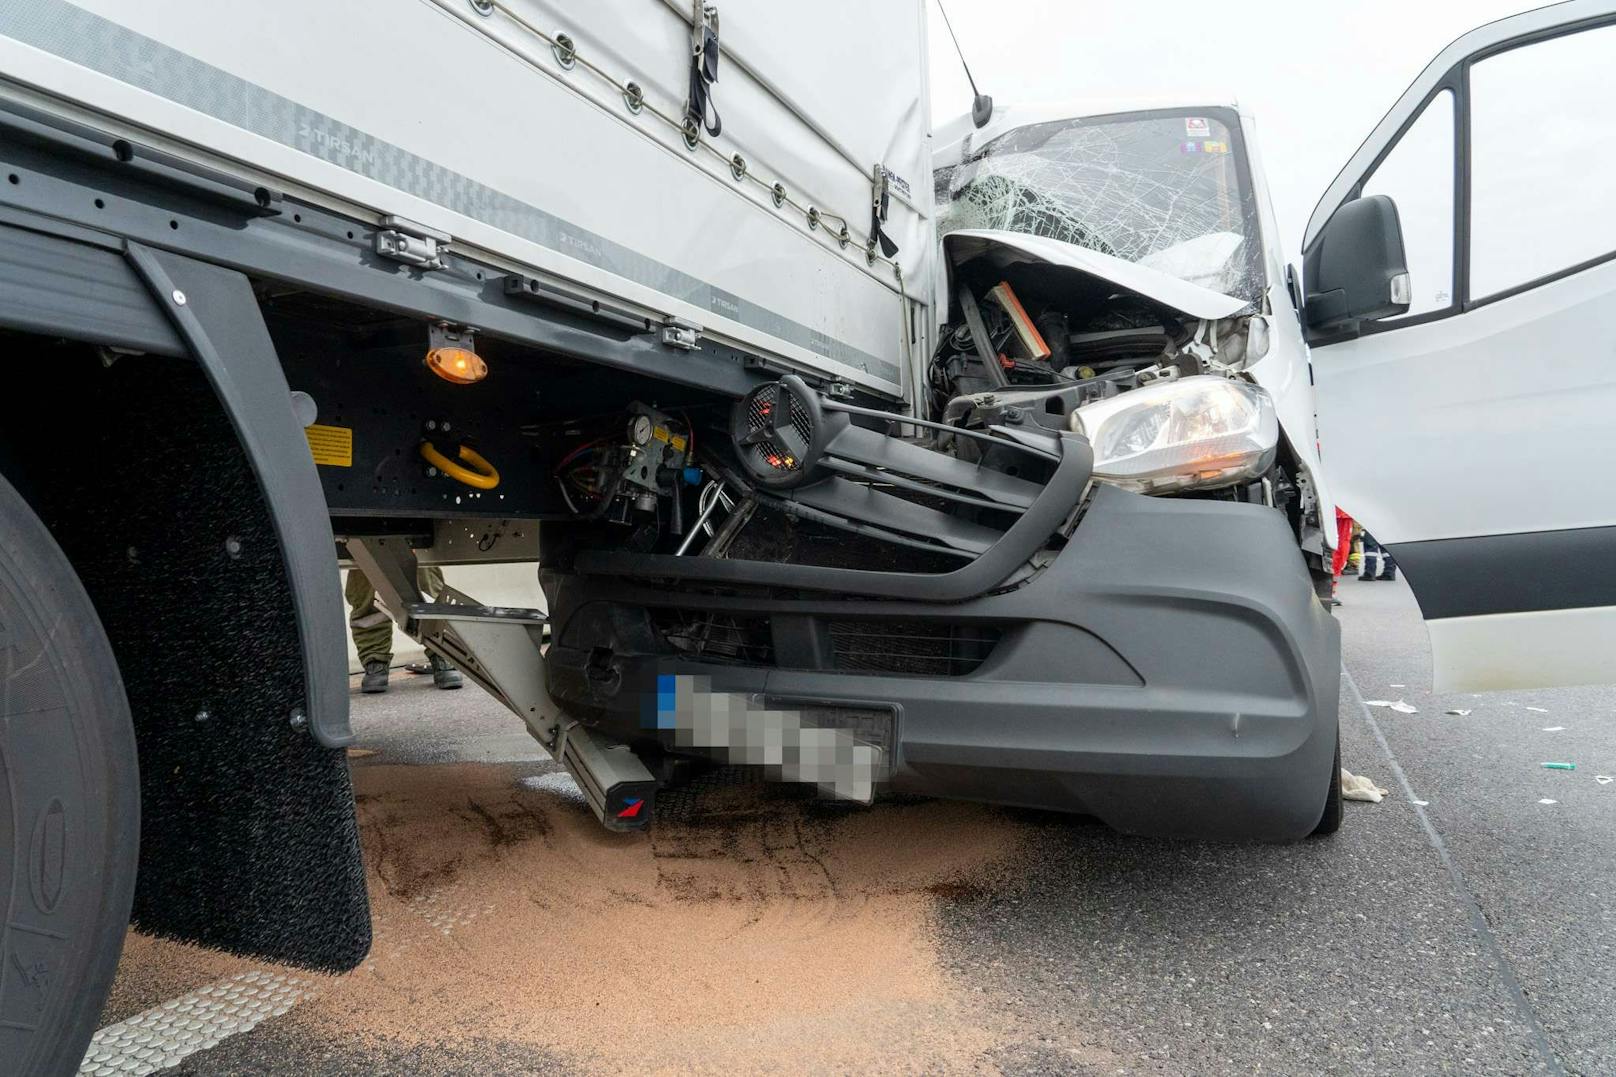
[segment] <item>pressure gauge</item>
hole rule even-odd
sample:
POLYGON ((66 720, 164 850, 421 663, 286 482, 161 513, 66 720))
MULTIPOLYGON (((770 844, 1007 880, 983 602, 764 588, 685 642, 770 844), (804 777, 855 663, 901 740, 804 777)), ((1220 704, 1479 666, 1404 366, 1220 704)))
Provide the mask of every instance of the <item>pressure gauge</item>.
POLYGON ((651 418, 645 415, 637 415, 632 419, 629 430, 630 440, 634 445, 643 447, 649 443, 652 437, 653 425, 651 418))

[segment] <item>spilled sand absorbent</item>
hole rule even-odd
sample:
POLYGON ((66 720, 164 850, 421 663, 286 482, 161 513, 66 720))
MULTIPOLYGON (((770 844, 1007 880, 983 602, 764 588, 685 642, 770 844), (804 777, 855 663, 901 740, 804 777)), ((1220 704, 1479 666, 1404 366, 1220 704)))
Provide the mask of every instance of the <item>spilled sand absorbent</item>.
POLYGON ((583 1070, 700 1071, 977 1071, 989 1065, 984 1055, 1009 1032, 1006 1022, 943 973, 933 935, 937 902, 983 883, 1016 852, 1020 830, 987 808, 958 804, 883 805, 846 815, 744 789, 719 793, 722 808, 688 823, 659 822, 651 834, 609 834, 559 782, 518 781, 521 769, 503 766, 372 767, 354 770, 377 938, 370 959, 350 976, 332 979, 304 1015, 341 1037, 437 1045, 493 1039, 540 1048, 583 1070))

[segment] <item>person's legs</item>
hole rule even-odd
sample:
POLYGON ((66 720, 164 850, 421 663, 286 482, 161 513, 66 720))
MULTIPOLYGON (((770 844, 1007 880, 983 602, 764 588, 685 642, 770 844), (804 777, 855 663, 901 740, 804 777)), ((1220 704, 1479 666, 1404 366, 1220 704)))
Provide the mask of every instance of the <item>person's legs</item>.
MULTIPOLYGON (((447 690, 460 688, 463 682, 462 675, 446 660, 437 654, 429 651, 428 658, 433 674, 434 684, 439 689, 447 690)), ((445 583, 441 568, 434 566, 419 567, 417 574, 417 584, 424 598, 435 601, 443 594, 445 583)))
POLYGON ((1380 547, 1380 569, 1377 579, 1387 581, 1395 580, 1397 567, 1395 561, 1390 554, 1384 547, 1380 547))
POLYGON ((351 610, 349 623, 356 650, 364 672, 361 688, 364 693, 386 692, 388 685, 388 672, 391 662, 392 620, 376 605, 374 588, 364 573, 356 568, 349 571, 344 593, 351 610))
POLYGON ((1384 556, 1382 549, 1372 536, 1366 532, 1362 537, 1363 549, 1361 568, 1359 579, 1365 581, 1374 579, 1376 570, 1384 556))

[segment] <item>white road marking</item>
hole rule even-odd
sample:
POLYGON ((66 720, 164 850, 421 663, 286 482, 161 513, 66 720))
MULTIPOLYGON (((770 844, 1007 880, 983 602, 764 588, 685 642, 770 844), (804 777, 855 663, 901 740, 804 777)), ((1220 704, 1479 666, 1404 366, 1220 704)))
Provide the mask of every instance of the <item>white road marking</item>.
POLYGON ((279 972, 251 971, 212 983, 96 1032, 78 1072, 81 1077, 138 1077, 172 1067, 190 1055, 216 1046, 220 1041, 253 1028, 268 1018, 279 1016, 316 992, 315 981, 279 972))
MULTIPOLYGON (((1423 805, 1415 803, 1415 814, 1431 845, 1448 873, 1455 892, 1467 912, 1476 937, 1492 957, 1502 984, 1514 1002, 1520 1015, 1530 1032, 1546 1071, 1556 1077, 1564 1077, 1565 1072, 1548 1040, 1536 1013, 1521 987, 1513 966, 1500 944, 1478 902, 1423 805)), ((1364 704, 1363 697, 1350 673, 1343 663, 1341 668, 1343 684, 1359 705, 1359 712, 1386 758, 1395 780, 1410 801, 1417 801, 1413 789, 1374 716, 1364 704)))

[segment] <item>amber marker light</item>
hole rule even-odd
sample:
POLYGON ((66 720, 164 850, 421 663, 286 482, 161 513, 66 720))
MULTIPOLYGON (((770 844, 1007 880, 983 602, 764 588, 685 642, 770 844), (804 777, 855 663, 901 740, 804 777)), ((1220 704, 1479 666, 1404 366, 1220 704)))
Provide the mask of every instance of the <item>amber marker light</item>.
POLYGON ((425 358, 426 366, 439 377, 451 383, 464 385, 477 383, 487 376, 487 364, 476 352, 468 348, 456 346, 444 346, 430 349, 425 358))

